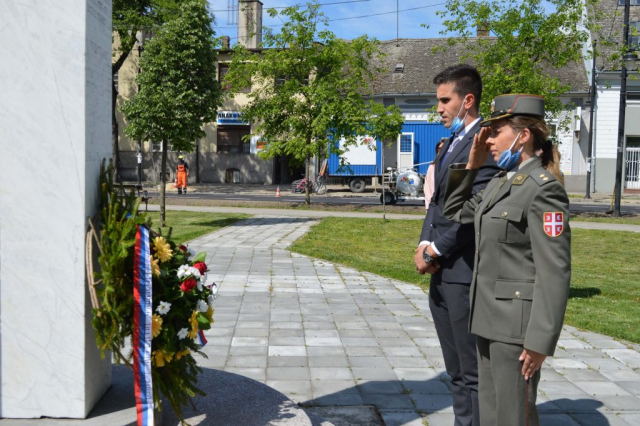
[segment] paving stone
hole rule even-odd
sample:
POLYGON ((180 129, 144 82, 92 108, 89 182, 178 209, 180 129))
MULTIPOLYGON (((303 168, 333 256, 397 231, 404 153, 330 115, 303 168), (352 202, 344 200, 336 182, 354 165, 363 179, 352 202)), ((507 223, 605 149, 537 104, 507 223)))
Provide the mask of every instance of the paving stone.
POLYGON ((432 368, 408 368, 400 367, 393 370, 398 380, 431 380, 439 378, 440 376, 439 372, 432 368))
MULTIPOLYGON (((630 393, 614 383, 598 381, 599 382, 588 381, 590 382, 574 382, 575 385, 589 395, 597 397, 606 396, 616 395, 621 396, 630 396, 630 393)), ((640 409, 640 405, 638 408, 640 409)))
POLYGON ((354 379, 352 374, 351 369, 343 367, 310 367, 311 379, 314 380, 328 380, 332 379, 339 380, 350 380, 354 379))
POLYGON ((268 342, 270 346, 305 346, 305 341, 304 337, 274 337, 270 337, 268 342))
POLYGON ((305 346, 269 346, 268 351, 268 356, 306 356, 307 354, 305 346))
POLYGON ((395 368, 403 367, 406 368, 429 368, 430 366, 426 359, 421 356, 412 357, 394 356, 387 356, 387 360, 392 367, 395 368))
POLYGON ((227 367, 224 371, 225 371, 237 374, 259 381, 264 382, 266 379, 266 368, 240 368, 230 367, 232 368, 227 367))
POLYGON ((311 379, 309 371, 309 367, 291 367, 268 367, 266 372, 266 376, 267 380, 303 380, 310 381, 311 379))
POLYGON ((610 410, 621 411, 640 411, 640 398, 633 396, 627 396, 621 395, 611 396, 605 395, 607 396, 598 396, 597 400, 604 404, 604 406, 610 410))
POLYGON ((562 395, 587 396, 585 392, 572 383, 568 382, 539 382, 539 389, 547 395, 562 395))
MULTIPOLYGON (((609 380, 603 375, 599 372, 594 370, 574 369, 563 369, 561 370, 557 370, 557 372, 573 383, 582 382, 608 382, 609 380)), ((548 375, 547 371, 542 372, 543 377, 548 375)))
POLYGON ((567 414, 544 414, 540 413, 539 416, 541 425, 548 426, 581 426, 574 420, 573 420, 571 416, 567 414))
POLYGON ((260 337, 234 337, 231 342, 231 346, 268 346, 268 339, 260 337))
POLYGON ((342 347, 342 340, 338 337, 307 337, 305 340, 307 346, 319 346, 324 347, 335 346, 342 347))
POLYGON ((363 403, 369 405, 373 405, 381 409, 413 409, 414 407, 409 395, 403 395, 405 394, 398 395, 380 394, 366 393, 361 395, 363 403))
POLYGON ((412 394, 411 397, 417 409, 429 412, 453 412, 452 404, 453 404, 451 395, 424 394, 412 394))
POLYGON ((268 348, 267 346, 232 346, 228 354, 233 355, 257 356, 266 356, 268 348))
POLYGON ((402 394, 404 391, 404 389, 399 381, 391 381, 369 380, 356 380, 357 387, 361 394, 367 393, 380 394, 402 394))
POLYGON ((354 380, 312 380, 311 385, 314 395, 319 396, 323 396, 340 393, 342 394, 349 393, 355 394, 359 394, 358 388, 357 388, 354 380))
POLYGON ((267 359, 267 367, 309 367, 309 358, 302 356, 268 356, 267 359))
MULTIPOLYGON (((424 359, 422 352, 414 346, 412 347, 383 347, 382 350, 387 357, 413 357, 420 358, 424 359)), ((440 357, 442 355, 441 350, 439 353, 440 357)))
MULTIPOLYGON (((338 356, 309 356, 308 361, 310 367, 349 367, 349 362, 345 354, 338 356)), ((356 357, 352 359, 357 359, 356 357)))
POLYGON ((628 423, 623 419, 614 414, 606 413, 576 413, 571 415, 580 426, 628 426, 628 423))
POLYGON ((354 346, 345 348, 346 354, 350 357, 356 357, 363 356, 367 357, 378 356, 385 356, 381 348, 376 346, 376 347, 370 346, 372 347, 360 346, 354 346))
MULTIPOLYGON (((393 411, 387 410, 381 410, 380 414, 383 419, 386 426, 424 426, 423 419, 421 415, 417 411, 413 410, 400 411, 394 410, 393 411)), ((449 426, 453 424, 453 416, 448 423, 443 423, 443 425, 449 426)), ((428 425, 433 426, 429 421, 428 425)), ((441 426, 436 424, 435 426, 441 426)))
POLYGON ((441 381, 438 377, 427 380, 405 380, 401 381, 401 384, 411 395, 416 394, 449 394, 451 393, 449 389, 445 383, 441 381))
POLYGON ((640 381, 632 381, 630 382, 626 381, 618 381, 614 383, 623 388, 633 395, 640 396, 640 381))
POLYGON ((341 347, 308 347, 307 352, 309 357, 335 356, 341 356, 345 355, 345 349, 341 347))
POLYGON ((263 368, 267 367, 267 356, 237 356, 233 355, 228 358, 226 365, 228 367, 258 367, 263 368))

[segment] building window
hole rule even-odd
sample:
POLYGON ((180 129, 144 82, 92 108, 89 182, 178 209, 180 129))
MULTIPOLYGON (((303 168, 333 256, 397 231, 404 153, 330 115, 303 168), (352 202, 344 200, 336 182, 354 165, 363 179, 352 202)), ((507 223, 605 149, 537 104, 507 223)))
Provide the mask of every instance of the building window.
MULTIPOLYGON (((223 82, 224 78, 228 72, 230 67, 230 63, 218 63, 218 80, 220 84, 223 91, 230 91, 230 85, 223 82)), ((251 92, 251 88, 252 87, 248 86, 238 91, 238 93, 247 93, 251 92)))
POLYGON ((385 108, 390 106, 395 105, 395 98, 389 98, 385 97, 384 99, 383 97, 383 105, 385 108))
MULTIPOLYGON (((152 152, 162 152, 162 143, 161 141, 155 142, 157 141, 152 141, 152 152)), ((169 141, 167 144, 167 152, 173 152, 172 145, 169 141)))
MULTIPOLYGON (((282 76, 280 77, 276 77, 275 82, 275 87, 276 89, 281 86, 285 84, 285 82, 291 79, 289 76, 282 76)), ((302 79, 301 84, 303 86, 308 86, 309 84, 309 77, 302 79)))
POLYGON ((629 46, 634 50, 638 50, 640 42, 640 21, 629 22, 629 46))
POLYGON ((243 126, 238 128, 220 127, 217 130, 217 152, 222 153, 237 154, 246 153, 250 153, 250 142, 243 142, 243 137, 250 135, 250 128, 243 126))
POLYGON ((412 135, 410 134, 403 134, 402 136, 401 134, 400 145, 400 152, 403 153, 411 153, 412 151, 412 135))
MULTIPOLYGON (((640 0, 629 0, 630 2, 630 6, 636 6, 640 5, 640 0)), ((626 0, 618 0, 618 5, 620 6, 624 6, 626 0)))

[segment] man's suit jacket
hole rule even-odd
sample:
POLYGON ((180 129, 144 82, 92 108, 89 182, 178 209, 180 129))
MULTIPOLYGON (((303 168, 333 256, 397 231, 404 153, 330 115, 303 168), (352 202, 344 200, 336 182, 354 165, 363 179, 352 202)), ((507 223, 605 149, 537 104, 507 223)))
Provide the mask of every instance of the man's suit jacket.
POLYGON ((569 215, 569 200, 563 187, 535 156, 508 179, 503 173, 495 177, 481 194, 471 195, 475 170, 463 170, 464 165, 456 165, 449 172, 445 214, 453 220, 463 223, 473 223, 477 232, 475 258, 475 274, 470 292, 471 307, 470 318, 470 331, 478 336, 505 343, 522 345, 526 348, 547 355, 553 355, 561 331, 570 288, 571 266, 569 215))
MULTIPOLYGON (((420 241, 429 241, 434 243, 441 255, 438 259, 440 266, 439 274, 444 282, 463 283, 470 284, 472 279, 474 252, 474 231, 473 224, 460 224, 446 219, 443 214, 444 206, 444 196, 446 187, 449 165, 456 163, 467 163, 474 137, 480 130, 479 120, 456 145, 445 161, 441 165, 441 160, 446 154, 453 140, 453 137, 443 146, 435 160, 435 188, 423 226, 420 241)), ((479 169, 473 188, 473 194, 481 191, 496 173, 500 170, 491 156, 490 156, 486 164, 479 169)))

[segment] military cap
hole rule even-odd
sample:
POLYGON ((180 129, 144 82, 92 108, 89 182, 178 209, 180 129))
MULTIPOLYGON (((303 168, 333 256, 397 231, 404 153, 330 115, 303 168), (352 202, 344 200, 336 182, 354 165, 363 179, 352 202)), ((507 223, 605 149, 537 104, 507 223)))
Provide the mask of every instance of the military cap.
POLYGON ((544 98, 538 95, 524 94, 506 94, 497 96, 492 103, 492 111, 489 118, 481 122, 481 127, 486 127, 490 125, 492 121, 518 115, 532 116, 542 118, 544 118, 544 98))

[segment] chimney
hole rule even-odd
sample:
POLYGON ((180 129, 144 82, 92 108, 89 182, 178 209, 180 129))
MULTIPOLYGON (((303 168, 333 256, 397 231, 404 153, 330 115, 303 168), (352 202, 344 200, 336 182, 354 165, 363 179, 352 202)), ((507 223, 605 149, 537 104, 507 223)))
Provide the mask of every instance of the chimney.
POLYGON ((486 22, 479 22, 477 28, 477 37, 490 37, 489 22, 485 21, 486 22))
POLYGON ((221 39, 222 44, 221 49, 222 50, 229 50, 230 48, 230 37, 228 36, 222 36, 221 39))
POLYGON ((247 48, 256 50, 262 41, 262 9, 263 3, 259 0, 239 0, 238 27, 238 42, 247 48))

